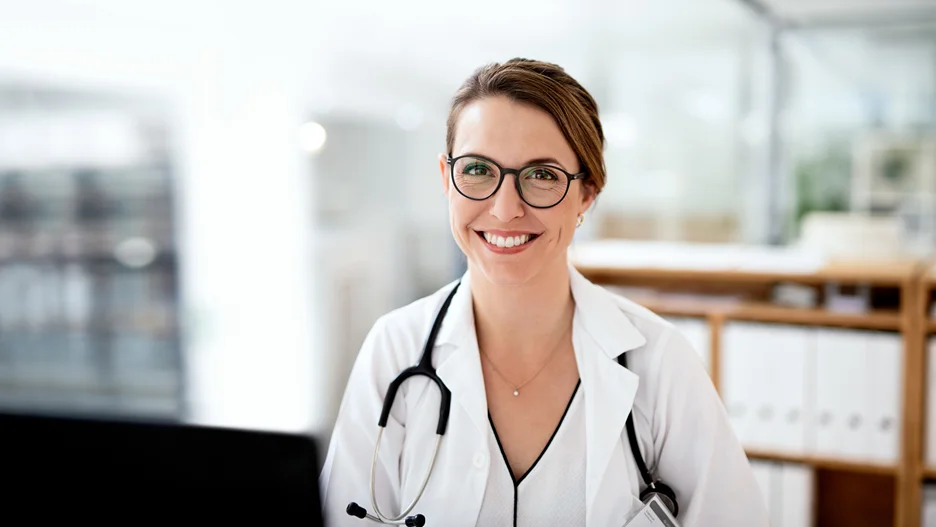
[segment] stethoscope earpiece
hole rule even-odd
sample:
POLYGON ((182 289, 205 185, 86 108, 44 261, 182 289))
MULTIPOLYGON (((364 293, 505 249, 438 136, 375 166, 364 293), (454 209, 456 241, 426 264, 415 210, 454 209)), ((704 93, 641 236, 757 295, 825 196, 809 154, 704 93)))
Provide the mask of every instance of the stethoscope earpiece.
POLYGON ((367 516, 366 510, 355 502, 352 502, 347 506, 346 511, 348 515, 354 516, 363 519, 367 516))

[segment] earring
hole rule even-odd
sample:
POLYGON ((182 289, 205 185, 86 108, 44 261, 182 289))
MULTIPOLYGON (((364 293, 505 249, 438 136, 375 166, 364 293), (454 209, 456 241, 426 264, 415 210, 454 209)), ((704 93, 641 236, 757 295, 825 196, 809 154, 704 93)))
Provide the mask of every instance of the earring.
POLYGON ((577 223, 576 228, 581 227, 581 226, 584 222, 584 216, 583 214, 579 214, 577 219, 577 223))

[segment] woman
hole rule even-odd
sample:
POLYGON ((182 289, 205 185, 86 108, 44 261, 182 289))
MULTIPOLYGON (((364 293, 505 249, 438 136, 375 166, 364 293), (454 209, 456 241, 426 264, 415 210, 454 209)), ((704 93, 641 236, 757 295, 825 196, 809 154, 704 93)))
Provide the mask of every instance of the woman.
MULTIPOLYGON (((450 417, 426 488, 411 514, 421 513, 432 526, 533 526, 552 525, 623 526, 643 505, 638 497, 645 486, 624 425, 631 411, 640 453, 651 471, 673 489, 678 506, 678 521, 684 526, 767 526, 767 512, 743 449, 730 428, 725 411, 697 355, 673 326, 654 314, 589 282, 567 263, 567 251, 577 226, 605 183, 602 130, 595 101, 584 88, 555 64, 518 59, 476 70, 455 95, 447 125, 447 154, 439 157, 441 179, 449 204, 451 230, 468 263, 468 270, 457 284, 381 317, 367 337, 352 372, 320 479, 329 524, 354 526, 370 523, 345 514, 349 502, 356 502, 372 513, 370 482, 381 408, 391 382, 400 372, 418 362, 438 311, 455 290, 431 351, 432 364, 451 393, 450 417)), ((436 442, 441 391, 426 377, 413 377, 402 384, 384 428, 374 475, 377 506, 386 517, 398 515, 419 495, 436 442)))

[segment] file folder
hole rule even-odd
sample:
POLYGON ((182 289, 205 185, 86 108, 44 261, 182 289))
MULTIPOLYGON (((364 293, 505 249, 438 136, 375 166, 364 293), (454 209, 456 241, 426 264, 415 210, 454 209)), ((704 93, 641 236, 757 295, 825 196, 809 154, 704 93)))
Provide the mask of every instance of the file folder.
POLYGON ((885 462, 897 462, 899 452, 901 421, 901 389, 903 374, 903 362, 902 337, 897 332, 872 332, 868 335, 867 348, 868 359, 867 363, 865 388, 867 415, 867 437, 865 454, 868 459, 885 462))

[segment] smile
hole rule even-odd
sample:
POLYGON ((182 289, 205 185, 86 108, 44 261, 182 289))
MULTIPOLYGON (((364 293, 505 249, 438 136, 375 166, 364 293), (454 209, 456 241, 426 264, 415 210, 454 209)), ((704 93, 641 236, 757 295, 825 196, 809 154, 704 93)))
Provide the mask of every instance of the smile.
POLYGON ((477 232, 489 248, 506 249, 520 249, 524 248, 534 241, 538 236, 537 234, 527 233, 511 236, 502 236, 486 232, 477 232))

